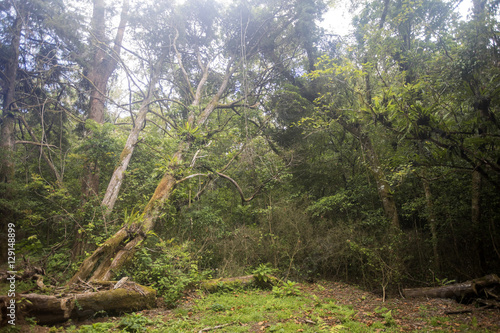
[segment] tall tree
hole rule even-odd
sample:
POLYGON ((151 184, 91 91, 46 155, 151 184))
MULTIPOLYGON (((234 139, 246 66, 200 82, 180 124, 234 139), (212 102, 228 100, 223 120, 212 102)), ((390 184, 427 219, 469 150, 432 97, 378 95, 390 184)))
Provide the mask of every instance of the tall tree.
MULTIPOLYGON (((2 46, 3 50, 7 56, 7 59, 3 59, 5 64, 2 69, 1 75, 2 85, 2 111, 0 141, 0 173, 1 199, 7 200, 11 197, 9 185, 13 180, 15 168, 13 156, 15 144, 15 118, 14 113, 15 91, 17 83, 17 72, 19 64, 20 44, 23 25, 26 18, 23 3, 17 1, 11 9, 9 4, 2 2, 1 4, 6 7, 6 13, 15 13, 8 16, 10 22, 6 22, 6 26, 10 29, 10 33, 6 39, 10 39, 10 43, 2 46)), ((6 239, 8 222, 12 213, 6 209, 2 209, 3 218, 0 224, 0 231, 2 235, 0 251, 1 264, 7 261, 7 243, 6 239)))
MULTIPOLYGON (((123 40, 128 19, 129 4, 128 0, 123 1, 119 24, 115 36, 112 48, 109 44, 106 32, 106 4, 104 0, 93 0, 93 13, 91 21, 90 42, 90 47, 92 54, 92 60, 88 65, 86 77, 90 92, 89 107, 87 119, 94 121, 99 124, 104 123, 105 115, 106 101, 108 97, 108 82, 111 76, 117 67, 122 47, 123 40)), ((99 192, 99 168, 98 161, 93 160, 89 160, 84 167, 84 173, 82 181, 82 192, 85 199, 97 196, 99 192)))

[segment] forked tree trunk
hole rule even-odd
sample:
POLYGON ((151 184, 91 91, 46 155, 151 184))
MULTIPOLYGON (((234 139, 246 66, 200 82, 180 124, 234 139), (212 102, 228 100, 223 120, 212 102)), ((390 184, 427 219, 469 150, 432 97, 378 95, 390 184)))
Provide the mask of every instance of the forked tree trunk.
MULTIPOLYGON (((155 222, 165 203, 169 198, 176 184, 176 180, 173 174, 174 165, 172 165, 162 178, 153 195, 145 209, 143 215, 140 220, 135 222, 130 225, 125 225, 102 245, 94 251, 91 256, 85 259, 78 271, 67 284, 77 283, 80 279, 85 281, 89 275, 92 274, 90 281, 106 281, 111 279, 114 273, 129 259, 133 256, 136 246, 144 240, 148 232, 152 230, 155 222)), ((181 154, 175 154, 180 162, 182 158, 181 154)))

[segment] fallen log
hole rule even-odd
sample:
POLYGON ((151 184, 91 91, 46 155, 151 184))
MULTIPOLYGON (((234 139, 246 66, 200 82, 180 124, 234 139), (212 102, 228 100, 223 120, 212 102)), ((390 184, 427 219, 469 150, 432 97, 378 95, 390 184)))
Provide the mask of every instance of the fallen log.
POLYGON ((250 285, 254 283, 254 275, 248 275, 244 276, 229 278, 221 278, 203 281, 202 281, 200 285, 200 289, 211 293, 218 291, 222 289, 234 289, 243 288, 250 285))
POLYGON ((269 289, 273 286, 279 284, 279 279, 273 276, 269 275, 246 275, 248 276, 243 276, 228 278, 221 278, 203 281, 202 281, 199 288, 208 292, 215 292, 221 290, 230 290, 249 287, 253 286, 265 289, 269 289))
MULTIPOLYGON (((65 321, 69 319, 78 319, 87 318, 97 313, 116 314, 152 308, 156 306, 156 291, 151 288, 127 281, 117 288, 113 288, 116 282, 99 282, 99 286, 95 286, 93 290, 105 287, 109 289, 106 290, 90 291, 79 293, 66 293, 58 295, 44 295, 32 293, 28 294, 20 294, 16 295, 16 318, 19 313, 23 317, 31 317, 35 319, 38 324, 53 324, 65 321)), ((11 300, 6 296, 0 296, 0 306, 4 307, 11 300)), ((5 312, 2 308, 2 314, 5 312)))
POLYGON ((460 302, 464 302, 481 297, 498 299, 497 293, 495 289, 500 288, 500 279, 496 274, 492 274, 480 278, 459 283, 436 287, 419 288, 403 289, 403 295, 406 297, 417 297, 440 298, 453 298, 460 302))

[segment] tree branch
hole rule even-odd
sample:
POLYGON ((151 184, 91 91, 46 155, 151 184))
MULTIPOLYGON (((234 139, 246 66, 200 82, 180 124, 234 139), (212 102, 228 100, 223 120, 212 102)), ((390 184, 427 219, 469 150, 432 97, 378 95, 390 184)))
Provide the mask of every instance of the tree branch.
POLYGON ((56 178, 58 186, 62 187, 62 178, 59 172, 53 163, 45 153, 43 149, 44 145, 46 147, 56 147, 51 145, 40 143, 38 141, 31 128, 26 121, 22 115, 19 115, 19 118, 28 132, 32 138, 33 142, 25 141, 21 141, 18 143, 29 144, 27 143, 32 144, 38 145, 42 148, 40 148, 40 152, 42 156, 54 174, 56 178))
POLYGON ((38 142, 28 141, 26 141, 18 140, 14 142, 17 144, 26 144, 40 146, 54 148, 58 149, 58 147, 54 145, 47 144, 38 142))

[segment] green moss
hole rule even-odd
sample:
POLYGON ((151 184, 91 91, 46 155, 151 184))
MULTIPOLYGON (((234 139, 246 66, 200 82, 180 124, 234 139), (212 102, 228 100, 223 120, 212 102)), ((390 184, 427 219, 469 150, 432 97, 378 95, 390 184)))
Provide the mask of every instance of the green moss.
MULTIPOLYGON (((121 288, 116 289, 77 295, 72 302, 73 302, 73 307, 72 316, 78 317, 85 316, 98 312, 104 311, 109 314, 114 313, 128 312, 133 311, 147 309, 155 307, 156 303, 156 291, 153 289, 145 286, 137 285, 134 288, 141 289, 144 295, 141 295, 138 291, 121 288)), ((110 284, 113 282, 109 281, 102 284, 110 284)))

